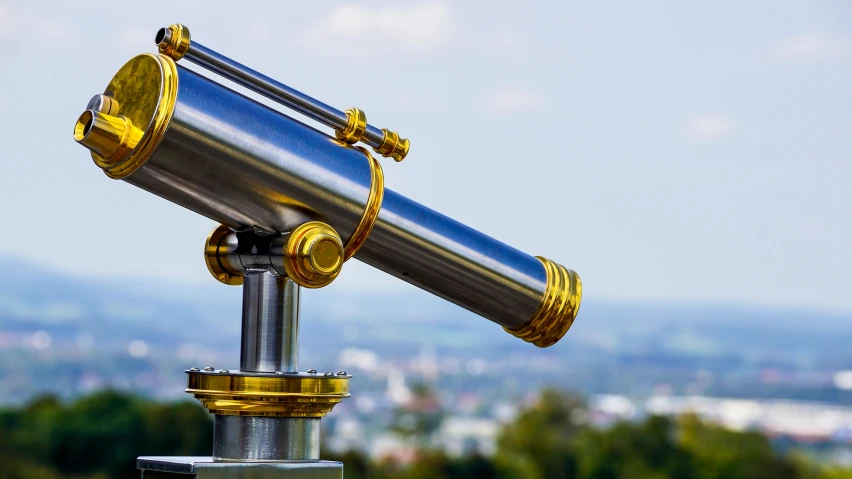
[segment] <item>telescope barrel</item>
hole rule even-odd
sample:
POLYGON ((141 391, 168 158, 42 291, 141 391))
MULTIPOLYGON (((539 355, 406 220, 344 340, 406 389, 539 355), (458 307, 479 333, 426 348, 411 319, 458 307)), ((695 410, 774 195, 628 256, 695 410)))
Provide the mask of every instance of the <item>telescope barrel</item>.
POLYGON ((109 177, 123 180, 237 230, 259 228, 270 233, 285 233, 308 221, 323 221, 338 231, 347 254, 495 322, 514 335, 544 348, 561 339, 575 318, 581 297, 581 283, 575 273, 549 260, 528 255, 383 187, 381 167, 366 150, 348 145, 181 66, 165 55, 143 54, 132 59, 116 75, 103 93, 117 104, 119 121, 96 121, 114 115, 87 109, 74 129, 77 141, 93 150, 92 157, 109 177), (94 139, 98 151, 126 151, 130 145, 109 146, 124 141, 125 136, 135 142, 129 154, 103 158, 92 147, 94 139), (114 124, 137 129, 143 133, 107 135, 99 130, 114 124))

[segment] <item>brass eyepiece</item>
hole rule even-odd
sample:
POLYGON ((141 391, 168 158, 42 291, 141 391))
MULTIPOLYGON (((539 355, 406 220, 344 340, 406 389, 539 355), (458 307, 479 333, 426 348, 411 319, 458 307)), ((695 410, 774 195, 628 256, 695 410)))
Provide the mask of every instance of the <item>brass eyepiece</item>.
POLYGON ((114 116, 90 109, 83 112, 76 122, 74 130, 74 139, 100 157, 96 162, 103 163, 98 166, 105 167, 119 163, 127 158, 142 138, 144 132, 134 126, 128 118, 121 116, 114 116))

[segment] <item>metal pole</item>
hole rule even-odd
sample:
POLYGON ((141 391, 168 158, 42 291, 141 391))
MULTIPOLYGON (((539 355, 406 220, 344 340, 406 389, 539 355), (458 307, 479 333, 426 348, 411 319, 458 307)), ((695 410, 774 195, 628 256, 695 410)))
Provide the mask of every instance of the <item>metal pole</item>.
POLYGON ((240 361, 240 370, 254 372, 298 372, 299 300, 300 293, 299 286, 292 281, 267 270, 250 270, 244 275, 243 298, 242 341, 240 361))
MULTIPOLYGON (((313 98, 204 46, 196 41, 192 41, 184 56, 188 60, 202 67, 220 75, 240 85, 266 97, 336 130, 345 129, 348 123, 348 117, 344 112, 313 98)), ((384 131, 368 124, 362 141, 372 147, 377 148, 384 142, 384 131)))

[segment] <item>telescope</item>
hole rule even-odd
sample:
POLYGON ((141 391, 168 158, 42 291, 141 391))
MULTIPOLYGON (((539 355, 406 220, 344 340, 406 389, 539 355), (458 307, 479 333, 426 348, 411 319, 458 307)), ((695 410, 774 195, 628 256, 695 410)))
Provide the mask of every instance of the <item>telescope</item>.
POLYGON ((547 258, 528 255, 401 195, 385 186, 382 166, 374 154, 400 162, 408 155, 411 143, 396 132, 369 124, 365 113, 355 107, 341 111, 192 41, 188 28, 177 23, 156 32, 157 53, 138 54, 121 67, 102 92, 92 98, 74 126, 74 139, 90 151, 95 164, 110 178, 122 180, 220 223, 205 241, 204 260, 213 277, 226 285, 243 285, 240 369, 189 368, 187 392, 193 394, 214 416, 213 450, 210 457, 140 457, 137 462, 143 478, 343 478, 343 464, 320 460, 320 420, 349 394, 349 374, 298 369, 299 288, 320 288, 332 282, 352 257, 490 320, 511 334, 538 347, 550 347, 562 338, 577 316, 583 290, 578 274, 547 258), (275 109, 221 84, 223 78, 274 101, 275 109), (286 109, 316 121, 334 132, 319 131, 284 113, 286 109), (183 67, 187 60, 202 68, 204 74, 183 67))

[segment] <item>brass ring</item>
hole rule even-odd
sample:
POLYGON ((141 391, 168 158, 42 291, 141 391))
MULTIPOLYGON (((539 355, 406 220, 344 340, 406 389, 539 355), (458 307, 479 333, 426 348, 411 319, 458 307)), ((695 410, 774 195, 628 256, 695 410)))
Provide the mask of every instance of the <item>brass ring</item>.
POLYGON ((337 139, 349 144, 354 144, 361 140, 366 131, 367 125, 367 120, 364 112, 356 108, 351 108, 345 111, 348 121, 347 125, 344 129, 336 130, 335 135, 337 139))
POLYGON ((505 331, 521 339, 542 348, 548 347, 559 341, 566 333, 573 323, 578 311, 582 297, 582 283, 577 273, 543 257, 537 257, 543 264, 546 271, 547 283, 545 292, 540 305, 529 321, 522 327, 514 330, 504 327, 505 331))
POLYGON ((335 376, 331 377, 307 375, 303 373, 284 375, 256 375, 189 372, 187 392, 194 395, 210 413, 225 415, 293 417, 323 417, 337 404, 350 396, 348 385, 349 377, 335 376))
POLYGON ((380 164, 364 147, 354 147, 365 153, 369 162, 371 173, 371 186, 364 212, 360 221, 347 242, 344 246, 344 262, 354 256, 366 240, 372 230, 380 211, 382 203, 384 190, 384 183, 383 172, 380 164))

